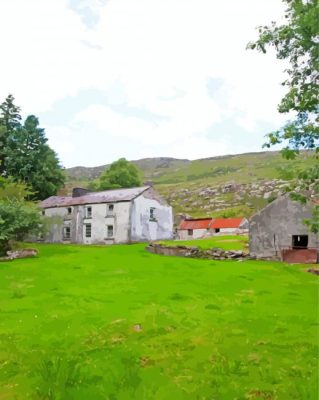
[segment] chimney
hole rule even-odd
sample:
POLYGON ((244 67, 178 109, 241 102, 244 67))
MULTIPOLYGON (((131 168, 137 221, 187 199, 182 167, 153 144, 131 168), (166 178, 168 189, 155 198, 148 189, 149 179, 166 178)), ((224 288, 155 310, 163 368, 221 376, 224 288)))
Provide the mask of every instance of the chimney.
POLYGON ((72 192, 72 196, 73 198, 78 197, 80 197, 88 193, 90 193, 90 190, 82 188, 73 188, 72 192))

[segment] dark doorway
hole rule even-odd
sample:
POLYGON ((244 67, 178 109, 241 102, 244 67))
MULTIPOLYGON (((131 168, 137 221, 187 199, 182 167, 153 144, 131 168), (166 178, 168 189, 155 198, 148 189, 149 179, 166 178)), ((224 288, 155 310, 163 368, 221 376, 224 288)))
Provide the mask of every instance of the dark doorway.
POLYGON ((292 247, 295 249, 304 249, 308 247, 308 235, 293 235, 292 238, 292 247))

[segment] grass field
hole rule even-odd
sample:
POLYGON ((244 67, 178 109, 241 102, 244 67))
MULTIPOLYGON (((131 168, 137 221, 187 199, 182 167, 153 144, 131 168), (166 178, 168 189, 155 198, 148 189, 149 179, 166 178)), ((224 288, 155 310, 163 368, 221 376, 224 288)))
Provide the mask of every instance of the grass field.
POLYGON ((94 247, 51 245, 39 245, 40 253, 37 258, 0 263, 0 400, 46 399, 51 400, 134 400, 154 400, 303 399, 317 399, 318 313, 318 294, 317 277, 305 272, 305 266, 265 262, 219 262, 158 256, 147 253, 142 245, 94 247))
POLYGON ((248 246, 248 236, 228 235, 223 236, 214 236, 206 238, 194 240, 183 240, 161 241, 159 243, 175 246, 183 245, 188 246, 195 246, 202 249, 220 248, 224 250, 247 250, 248 246))

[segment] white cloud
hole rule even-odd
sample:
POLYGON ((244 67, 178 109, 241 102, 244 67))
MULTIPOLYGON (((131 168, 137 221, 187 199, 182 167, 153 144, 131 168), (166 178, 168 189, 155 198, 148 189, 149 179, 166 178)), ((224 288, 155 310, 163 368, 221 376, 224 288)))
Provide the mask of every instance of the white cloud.
MULTIPOLYGON (((229 136, 226 142, 216 135, 207 136, 207 131, 215 124, 231 119, 240 128, 257 133, 259 124, 281 124, 284 118, 275 111, 283 92, 280 83, 283 79, 282 66, 271 53, 265 56, 245 49, 247 42, 256 36, 255 27, 279 18, 283 10, 281 0, 230 0, 226 2, 206 0, 82 0, 77 9, 78 13, 70 10, 68 0, 11 0, 0 3, 0 33, 3 58, 0 85, 3 97, 10 92, 15 95, 18 103, 26 113, 45 113, 57 102, 69 96, 76 96, 82 91, 88 89, 101 91, 107 94, 108 103, 93 103, 70 117, 63 135, 58 113, 55 123, 47 126, 50 142, 60 154, 65 164, 79 163, 78 157, 83 156, 82 164, 102 163, 111 160, 83 159, 86 153, 85 140, 79 140, 79 132, 95 131, 95 146, 103 146, 116 138, 127 139, 140 144, 141 149, 132 155, 144 153, 143 148, 156 155, 158 146, 169 155, 194 158, 203 153, 207 156, 239 149, 229 136), (113 107, 125 105, 126 109, 144 109, 154 119, 122 112, 113 107), (83 23, 86 9, 99 16, 92 27, 83 23), (206 86, 210 78, 217 79, 220 83, 213 94, 206 86), (5 39, 9 31, 11 40, 5 39)), ((111 159, 119 157, 115 151, 108 154, 111 159)))

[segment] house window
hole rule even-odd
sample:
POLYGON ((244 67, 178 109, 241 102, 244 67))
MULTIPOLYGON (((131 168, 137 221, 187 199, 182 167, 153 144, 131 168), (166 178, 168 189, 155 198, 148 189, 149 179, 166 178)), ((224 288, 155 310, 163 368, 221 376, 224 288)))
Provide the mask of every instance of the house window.
POLYGON ((86 207, 85 212, 85 217, 88 218, 92 218, 92 208, 93 207, 90 206, 86 207))
POLYGON ((86 238, 90 238, 91 236, 92 231, 92 227, 91 224, 85 224, 85 236, 86 238))
POLYGON ((72 214, 72 207, 68 207, 67 210, 67 214, 70 215, 72 214))
POLYGON ((220 232, 220 228, 216 228, 215 231, 215 233, 219 233, 220 232))
POLYGON ((68 227, 64 227, 63 230, 63 240, 69 240, 71 237, 71 229, 68 225, 68 227))
POLYGON ((113 225, 108 225, 107 228, 107 237, 109 238, 113 238, 113 234, 114 228, 113 230, 113 225))
POLYGON ((188 229, 188 235, 191 236, 193 235, 193 229, 188 229))
POLYGON ((114 211, 114 206, 113 204, 109 204, 108 206, 107 204, 107 214, 108 216, 112 216, 114 211))
POLYGON ((42 216, 45 216, 45 210, 42 211, 42 216))
POLYGON ((293 235, 292 238, 292 247, 295 249, 304 249, 308 247, 308 235, 293 235))
POLYGON ((156 221, 155 214, 155 212, 156 208, 154 207, 150 207, 150 221, 156 221))

